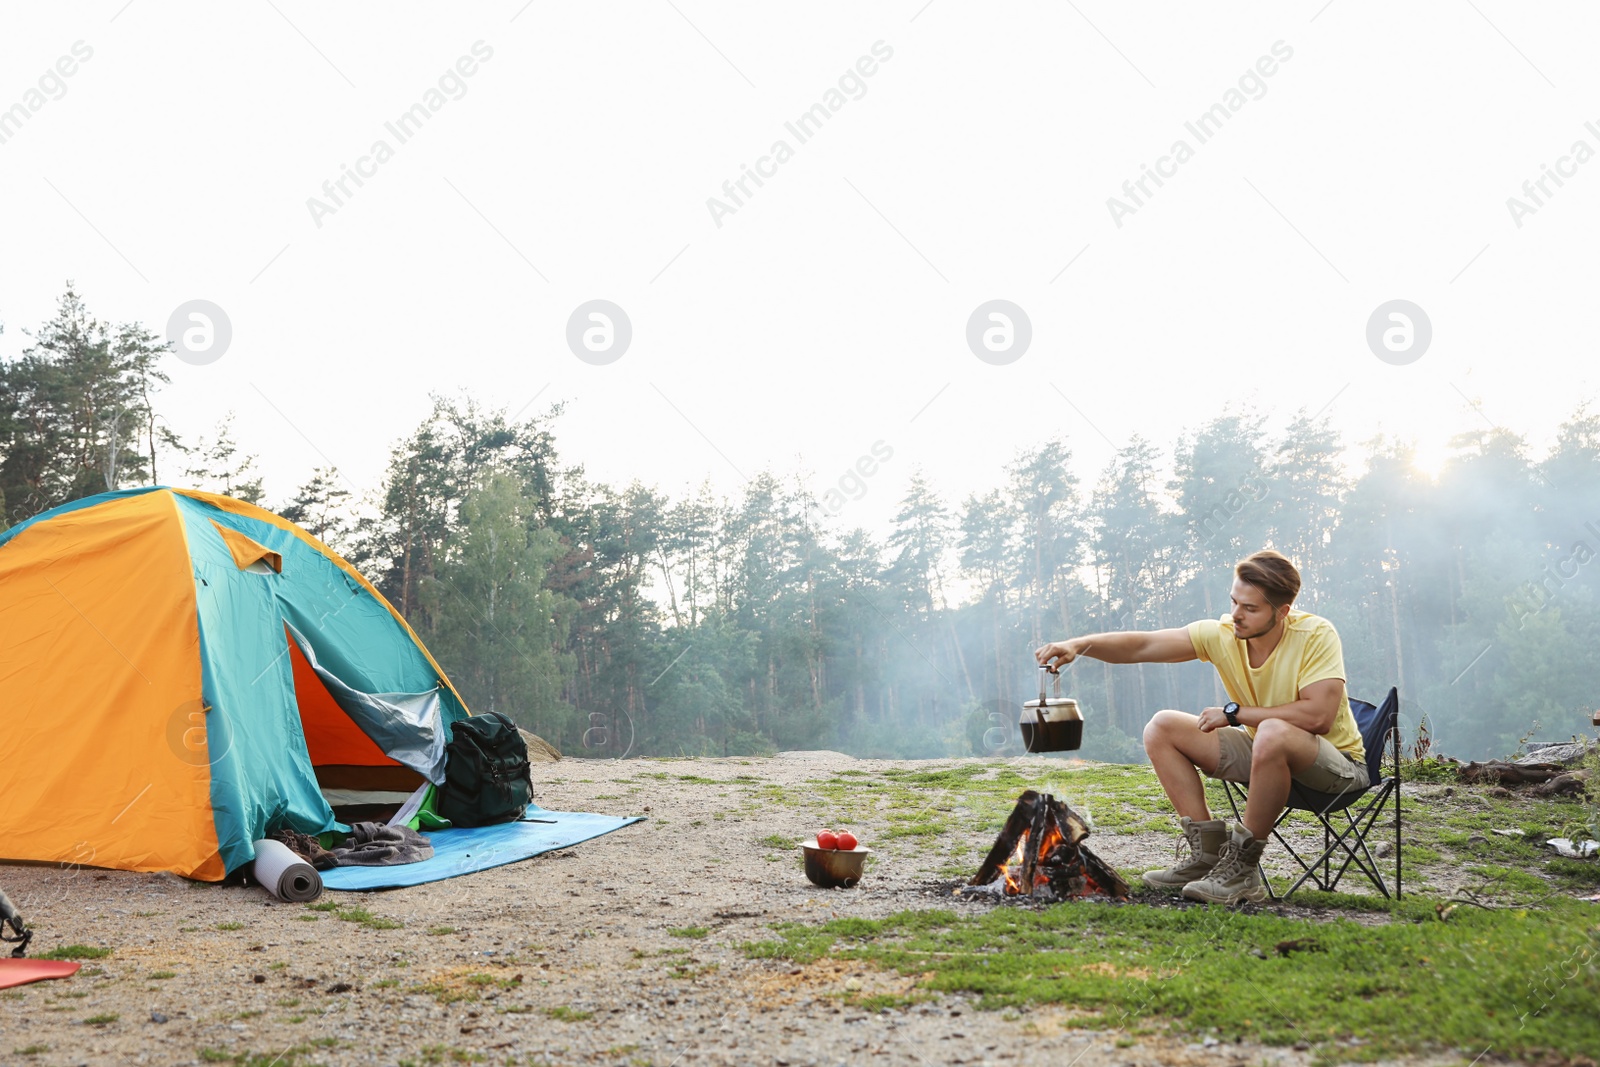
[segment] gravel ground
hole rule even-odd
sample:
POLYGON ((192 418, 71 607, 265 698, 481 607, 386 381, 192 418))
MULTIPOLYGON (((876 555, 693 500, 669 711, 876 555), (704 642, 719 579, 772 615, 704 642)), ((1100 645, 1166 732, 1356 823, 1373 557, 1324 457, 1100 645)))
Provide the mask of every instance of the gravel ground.
MULTIPOLYGON (((807 836, 818 827, 815 807, 762 801, 750 777, 804 794, 806 781, 843 769, 952 766, 964 761, 870 761, 829 753, 788 753, 772 759, 565 761, 536 768, 537 797, 547 808, 647 815, 648 821, 559 853, 440 883, 380 893, 326 893, 343 914, 273 901, 260 888, 193 885, 171 876, 20 866, 0 866, 0 881, 38 932, 33 955, 70 943, 113 949, 68 981, 40 983, 0 995, 0 1062, 54 1064, 324 1063, 785 1064, 1270 1064, 1309 1064, 1311 1052, 1233 1044, 1204 1044, 1067 1028, 1063 1011, 981 1012, 956 995, 871 1015, 838 1003, 843 990, 906 991, 910 980, 824 959, 810 965, 743 958, 739 944, 769 936, 773 921, 880 916, 913 907, 946 907, 925 846, 879 849, 860 888, 821 891, 804 880, 797 857, 762 842, 768 835, 807 836)), ((1095 835, 1092 847, 1117 866, 1153 865, 1171 852, 1170 836, 1095 835)), ((989 843, 976 833, 962 845, 977 853, 989 843)), ((853 827, 872 846, 874 825, 853 827)), ((1007 761, 1023 772, 1033 760, 1007 761)))

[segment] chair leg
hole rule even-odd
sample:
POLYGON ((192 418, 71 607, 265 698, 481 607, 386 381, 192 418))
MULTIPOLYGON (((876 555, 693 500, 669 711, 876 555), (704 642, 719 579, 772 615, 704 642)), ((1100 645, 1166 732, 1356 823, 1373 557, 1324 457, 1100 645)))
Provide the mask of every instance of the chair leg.
POLYGON ((1364 812, 1353 819, 1346 810, 1345 815, 1349 825, 1334 845, 1330 845, 1330 857, 1333 846, 1341 848, 1346 852, 1345 858, 1336 874, 1332 877, 1330 889, 1336 889, 1339 882, 1353 863, 1380 891, 1386 897, 1390 896, 1376 867, 1376 863, 1366 848, 1363 831, 1359 828, 1358 821, 1364 812), (1361 852, 1358 856, 1344 838, 1349 836, 1354 843, 1354 848, 1361 852))
MULTIPOLYGON (((1286 808, 1279 816, 1274 826, 1273 836, 1286 852, 1302 870, 1301 874, 1282 895, 1273 893, 1269 883, 1268 888, 1274 900, 1287 899, 1308 880, 1320 888, 1326 888, 1318 873, 1318 867, 1321 857, 1308 858, 1300 853, 1290 841, 1279 832, 1279 828, 1297 809, 1286 808)), ((1264 867, 1262 876, 1265 882, 1264 867)))
MULTIPOLYGON (((1377 820, 1391 794, 1398 791, 1393 781, 1385 783, 1352 817, 1350 809, 1341 809, 1347 824, 1342 830, 1333 827, 1328 816, 1318 812, 1312 812, 1323 825, 1325 841, 1324 851, 1309 863, 1280 835, 1275 835, 1300 865, 1304 873, 1281 895, 1285 900, 1308 881, 1325 891, 1334 891, 1353 864, 1386 899, 1391 897, 1376 860, 1368 848, 1366 839, 1377 825, 1377 820), (1336 850, 1343 853, 1342 861, 1337 870, 1331 867, 1336 850)), ((1399 889, 1397 860, 1396 900, 1399 889)))
POLYGON ((1347 809, 1344 813, 1349 825, 1334 841, 1333 846, 1344 850, 1345 858, 1332 882, 1335 887, 1352 862, 1387 899, 1390 894, 1378 870, 1378 865, 1366 846, 1366 837, 1373 828, 1392 787, 1390 782, 1352 818, 1347 809))
POLYGON ((1395 828, 1395 900, 1402 899, 1402 864, 1401 831, 1402 815, 1401 810, 1402 798, 1398 744, 1395 755, 1396 766, 1394 780, 1395 828))
POLYGON ((1329 883, 1330 873, 1329 855, 1332 848, 1332 828, 1324 817, 1321 821, 1324 832, 1324 844, 1322 868, 1323 872, 1322 882, 1325 891, 1332 891, 1329 883))
POLYGON ((1402 777, 1401 732, 1399 718, 1399 700, 1397 687, 1391 687, 1391 694, 1395 699, 1395 711, 1390 723, 1390 737, 1394 770, 1392 781, 1394 794, 1395 816, 1395 900, 1402 899, 1402 857, 1401 836, 1402 814, 1402 777))
POLYGON ((1242 791, 1234 782, 1223 781, 1224 793, 1236 822, 1242 822, 1242 816, 1235 798, 1235 794, 1238 790, 1241 798, 1247 800, 1247 796, 1242 791))

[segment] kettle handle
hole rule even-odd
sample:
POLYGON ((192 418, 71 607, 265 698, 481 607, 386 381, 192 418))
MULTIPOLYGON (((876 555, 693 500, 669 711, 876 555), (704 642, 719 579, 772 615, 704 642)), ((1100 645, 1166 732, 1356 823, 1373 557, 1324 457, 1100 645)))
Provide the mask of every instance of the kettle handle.
MULTIPOLYGON (((1053 668, 1048 665, 1040 664, 1041 672, 1047 672, 1052 678, 1052 686, 1055 697, 1061 697, 1061 677, 1059 668, 1053 668)), ((1039 698, 1041 709, 1047 699, 1046 692, 1046 673, 1041 673, 1039 698)))

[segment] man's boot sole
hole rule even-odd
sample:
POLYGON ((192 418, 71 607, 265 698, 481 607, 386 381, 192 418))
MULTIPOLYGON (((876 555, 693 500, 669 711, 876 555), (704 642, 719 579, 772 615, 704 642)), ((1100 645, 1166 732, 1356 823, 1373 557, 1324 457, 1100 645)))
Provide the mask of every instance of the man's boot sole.
POLYGON ((1185 886, 1182 892, 1184 898, 1201 902, 1229 905, 1242 901, 1257 903, 1268 899, 1268 893, 1264 885, 1230 895, 1214 894, 1199 890, 1192 890, 1189 886, 1185 886))
POLYGON ((1195 879, 1187 879, 1183 881, 1165 881, 1157 877, 1161 872, 1153 871, 1142 874, 1142 880, 1146 886, 1158 889, 1180 890, 1195 879))

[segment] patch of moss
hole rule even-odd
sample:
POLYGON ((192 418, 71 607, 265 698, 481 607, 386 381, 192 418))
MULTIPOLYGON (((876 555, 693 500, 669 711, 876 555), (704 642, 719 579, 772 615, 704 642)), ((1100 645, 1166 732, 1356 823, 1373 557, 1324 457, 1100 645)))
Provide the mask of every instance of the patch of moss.
POLYGON ((38 955, 37 958, 49 960, 75 960, 100 959, 112 955, 112 948, 88 946, 74 944, 60 947, 38 955))
POLYGON ((446 1004, 479 1000, 479 992, 472 990, 450 986, 436 981, 410 987, 408 991, 414 994, 432 995, 438 1003, 446 1004))
POLYGON ((418 1067, 423 1064, 429 1067, 451 1063, 468 1063, 483 1062, 487 1059, 483 1054, 476 1051, 438 1044, 423 1046, 419 1051, 420 1060, 415 1061, 407 1059, 397 1061, 404 1067, 418 1067))
POLYGON ((671 937, 697 939, 706 937, 710 931, 706 926, 689 926, 680 928, 672 928, 667 931, 671 937))
POLYGON ((405 925, 401 921, 374 915, 366 909, 358 906, 340 907, 334 914, 337 919, 346 922, 355 923, 373 929, 384 930, 401 928, 405 925))
POLYGON ((197 1051, 201 1062, 234 1064, 240 1067, 302 1067, 306 1062, 304 1057, 311 1049, 307 1046, 296 1045, 281 1051, 269 1053, 245 1052, 235 1053, 221 1048, 203 1048, 197 1051))
POLYGON ((1581 890, 1593 890, 1600 887, 1600 863, 1593 858, 1584 860, 1558 857, 1547 862, 1546 869, 1560 886, 1565 888, 1581 890))
POLYGON ((585 1021, 593 1017, 594 1012, 574 1009, 569 1006, 562 1005, 543 1009, 545 1015, 554 1020, 565 1022, 574 1022, 585 1021))

